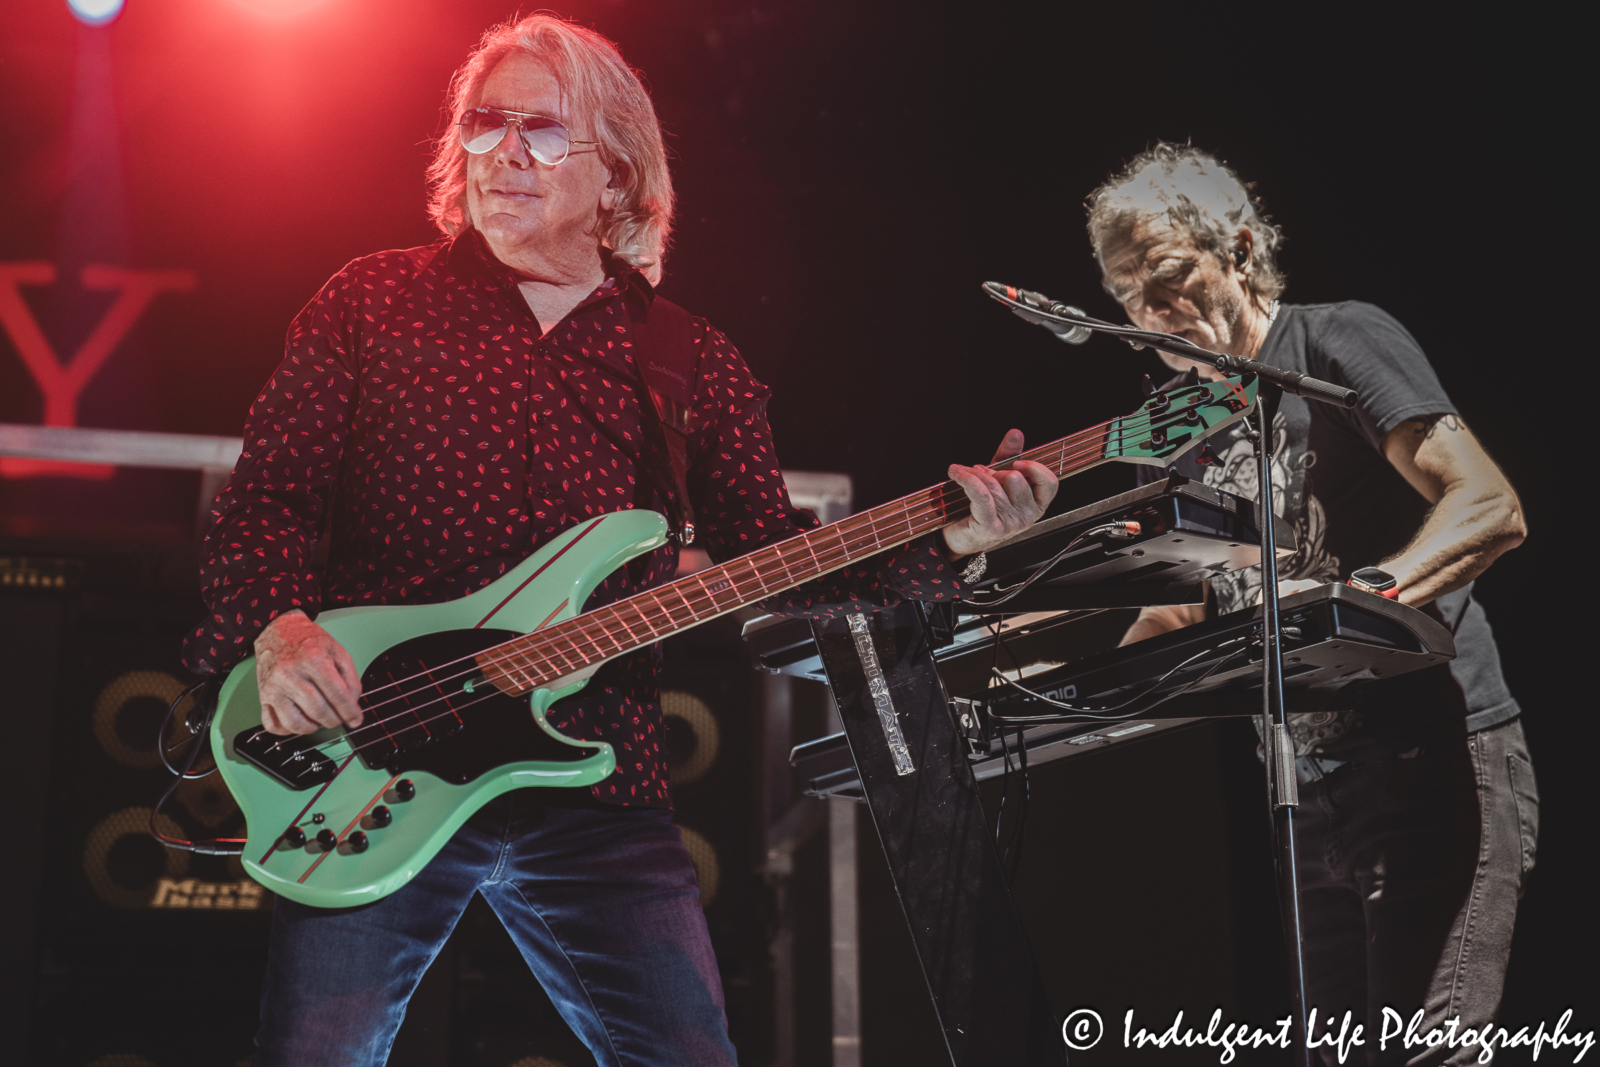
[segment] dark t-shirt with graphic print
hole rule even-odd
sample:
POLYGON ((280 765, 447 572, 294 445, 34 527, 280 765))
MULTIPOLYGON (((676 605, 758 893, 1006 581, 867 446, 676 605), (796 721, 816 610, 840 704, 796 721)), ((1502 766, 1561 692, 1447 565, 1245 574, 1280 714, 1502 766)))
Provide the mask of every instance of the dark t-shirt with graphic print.
MULTIPOLYGON (((1381 444, 1386 434, 1410 418, 1458 415, 1417 342, 1393 317, 1369 303, 1281 305, 1258 356, 1261 361, 1358 390, 1361 402, 1351 410, 1283 394, 1273 420, 1275 510, 1292 525, 1298 545, 1294 554, 1280 565, 1280 578, 1340 582, 1356 569, 1377 564, 1402 550, 1420 527, 1430 507, 1384 457, 1381 444)), ((1329 709, 1290 716, 1297 753, 1349 757, 1405 747, 1448 729, 1473 731, 1512 719, 1520 710, 1506 687, 1489 622, 1467 585, 1424 608, 1453 632, 1458 656, 1450 665, 1347 688, 1329 709)), ((1257 465, 1240 423, 1210 439, 1221 463, 1201 468, 1189 453, 1176 464, 1182 474, 1250 500, 1257 497, 1257 465)), ((1259 566, 1212 579, 1219 614, 1253 606, 1262 583, 1259 566)), ((1161 476, 1159 469, 1140 467, 1141 482, 1161 476)))

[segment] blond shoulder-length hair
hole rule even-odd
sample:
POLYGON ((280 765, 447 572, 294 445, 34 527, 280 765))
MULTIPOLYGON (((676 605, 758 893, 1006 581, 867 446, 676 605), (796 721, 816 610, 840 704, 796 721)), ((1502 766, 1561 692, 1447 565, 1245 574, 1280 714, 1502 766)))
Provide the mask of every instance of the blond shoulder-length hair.
POLYGON ((492 71, 506 57, 519 51, 549 66, 566 97, 575 139, 596 139, 602 163, 613 176, 617 194, 612 209, 602 212, 596 237, 617 258, 643 271, 653 284, 659 282, 673 214, 674 198, 660 126, 647 90, 611 41, 591 30, 549 15, 534 15, 493 27, 450 81, 448 124, 436 141, 434 157, 427 171, 430 218, 447 234, 455 235, 473 226, 465 201, 467 157, 454 124, 463 112, 479 104, 483 87, 492 71))

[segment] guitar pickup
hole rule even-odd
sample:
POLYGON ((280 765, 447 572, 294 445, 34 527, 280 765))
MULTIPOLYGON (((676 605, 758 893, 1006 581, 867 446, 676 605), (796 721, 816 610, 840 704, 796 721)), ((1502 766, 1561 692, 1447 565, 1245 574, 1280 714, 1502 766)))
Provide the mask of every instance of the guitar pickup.
POLYGON ((301 790, 329 782, 338 771, 339 762, 320 747, 324 742, 317 741, 314 736, 282 736, 269 733, 261 725, 244 730, 235 735, 233 746, 236 754, 291 789, 301 790))

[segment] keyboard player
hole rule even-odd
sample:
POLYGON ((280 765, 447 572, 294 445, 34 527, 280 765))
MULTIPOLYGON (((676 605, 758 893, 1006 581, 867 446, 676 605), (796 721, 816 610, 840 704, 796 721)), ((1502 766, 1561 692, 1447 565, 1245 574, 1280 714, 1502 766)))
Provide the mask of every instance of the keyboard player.
MULTIPOLYGON (((1517 494, 1459 416, 1416 341, 1393 316, 1358 301, 1300 306, 1281 302, 1285 281, 1274 260, 1281 238, 1239 178, 1217 158, 1193 147, 1157 144, 1090 194, 1088 229, 1106 288, 1138 328, 1175 333, 1206 349, 1263 360, 1359 390, 1362 402, 1351 412, 1284 395, 1272 419, 1277 505, 1297 536, 1297 552, 1279 566, 1286 589, 1352 579, 1436 616, 1452 630, 1459 652, 1454 662, 1379 684, 1329 710, 1290 716, 1301 786, 1296 820, 1309 1000, 1323 1018, 1352 1010, 1375 1033, 1386 1005, 1407 1018, 1423 1008, 1422 1033, 1459 1015, 1462 1033, 1497 1019, 1518 899, 1535 856, 1539 801, 1516 702, 1507 689, 1485 611, 1472 597, 1472 581, 1527 534, 1517 494)), ((1214 488, 1256 498, 1253 448, 1237 428, 1211 439, 1220 461, 1200 469, 1190 452, 1178 469, 1214 488)), ((1216 612, 1245 608, 1260 600, 1260 572, 1255 568, 1213 578, 1216 612)), ((1125 644, 1201 620, 1203 607, 1146 607, 1124 637, 1125 644)), ((1413 1064, 1467 1063, 1479 1048, 1428 1048, 1413 1064)), ((1215 369, 1162 354, 1172 371, 1215 378, 1215 369)), ((1391 1041, 1387 1054, 1368 1046, 1375 1062, 1402 1061, 1414 1053, 1391 1041)))

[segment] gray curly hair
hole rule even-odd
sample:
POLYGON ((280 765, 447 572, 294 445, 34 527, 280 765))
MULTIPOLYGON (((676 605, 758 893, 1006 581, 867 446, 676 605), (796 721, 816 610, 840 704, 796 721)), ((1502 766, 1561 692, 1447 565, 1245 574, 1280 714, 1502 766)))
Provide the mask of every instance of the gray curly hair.
POLYGON ((1159 217, 1192 234, 1199 245, 1228 264, 1241 229, 1249 230, 1253 239, 1252 268, 1247 281, 1253 295, 1264 306, 1282 293, 1287 282, 1275 259, 1283 239, 1280 229, 1267 220, 1258 201, 1230 167, 1216 157, 1190 145, 1179 145, 1161 142, 1143 152, 1090 194, 1086 201, 1089 234, 1103 276, 1106 270, 1104 255, 1107 243, 1137 222, 1159 217))
POLYGON ((430 217, 446 234, 457 234, 473 225, 465 206, 467 158, 454 123, 461 113, 478 105, 484 84, 497 65, 509 55, 519 51, 546 64, 561 86, 575 121, 591 128, 573 136, 597 140, 601 161, 614 177, 617 194, 613 208, 600 216, 598 242, 621 260, 643 271, 653 284, 660 281, 675 201, 660 126, 647 90, 611 41, 591 30, 553 16, 538 14, 510 20, 488 30, 471 56, 452 78, 449 94, 449 125, 436 140, 434 157, 427 171, 430 217))

